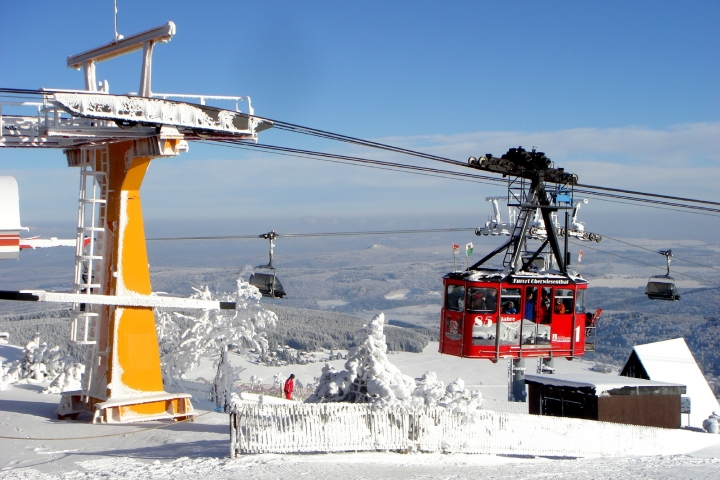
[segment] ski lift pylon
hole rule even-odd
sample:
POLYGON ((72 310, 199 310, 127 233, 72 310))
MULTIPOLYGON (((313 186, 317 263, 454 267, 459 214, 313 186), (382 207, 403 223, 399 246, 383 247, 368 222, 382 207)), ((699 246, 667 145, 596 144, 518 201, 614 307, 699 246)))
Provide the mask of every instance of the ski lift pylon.
POLYGON ((666 257, 666 274, 653 276, 648 281, 645 293, 650 300, 658 300, 675 301, 680 300, 680 296, 677 291, 674 278, 670 276, 670 258, 673 256, 671 250, 664 250, 662 251, 656 252, 666 257))
POLYGON ((277 238, 277 234, 273 230, 265 234, 260 235, 259 238, 263 238, 269 240, 269 263, 265 265, 256 266, 253 273, 249 279, 249 283, 259 289, 260 293, 265 297, 278 298, 284 298, 286 293, 281 283, 276 275, 276 270, 272 263, 273 261, 274 245, 273 241, 277 238), (258 270, 267 270, 267 272, 258 272, 258 270))

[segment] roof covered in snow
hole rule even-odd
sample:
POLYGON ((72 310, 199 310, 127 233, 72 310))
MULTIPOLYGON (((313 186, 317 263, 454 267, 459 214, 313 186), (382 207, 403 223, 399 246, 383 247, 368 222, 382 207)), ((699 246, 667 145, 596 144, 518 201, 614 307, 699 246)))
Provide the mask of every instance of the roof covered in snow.
POLYGON ((702 427, 702 422, 715 411, 720 411, 720 406, 683 338, 679 338, 670 340, 635 346, 633 350, 647 373, 649 378, 656 381, 669 382, 678 382, 687 385, 687 395, 691 400, 690 426, 702 427))
POLYGON ((451 272, 446 275, 447 278, 465 279, 471 281, 484 281, 495 280, 499 281, 503 280, 519 284, 539 284, 543 283, 550 284, 565 285, 573 283, 586 284, 587 280, 583 279, 580 275, 566 274, 553 270, 547 271, 531 272, 523 271, 511 274, 508 270, 488 269, 469 270, 468 272, 464 270, 451 272))
MULTIPOLYGON (((679 394, 685 393, 685 385, 681 383, 671 383, 598 373, 582 373, 584 374, 546 375, 525 375, 526 382, 552 386, 594 390, 596 395, 610 395, 614 393, 621 393, 617 390, 626 389, 635 389, 635 394, 640 394, 640 389, 645 393, 651 393, 647 390, 655 391, 662 390, 664 394, 672 394, 671 392, 679 394)), ((623 391, 623 393, 632 393, 623 391)))

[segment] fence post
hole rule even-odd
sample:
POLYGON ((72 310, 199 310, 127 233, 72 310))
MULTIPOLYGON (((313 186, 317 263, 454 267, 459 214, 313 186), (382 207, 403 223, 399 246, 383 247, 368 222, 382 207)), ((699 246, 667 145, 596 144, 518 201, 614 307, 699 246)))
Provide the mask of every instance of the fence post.
POLYGON ((236 424, 237 414, 235 413, 230 413, 229 416, 230 426, 229 424, 230 430, 230 440, 231 438, 230 447, 230 458, 237 458, 237 422, 236 424))

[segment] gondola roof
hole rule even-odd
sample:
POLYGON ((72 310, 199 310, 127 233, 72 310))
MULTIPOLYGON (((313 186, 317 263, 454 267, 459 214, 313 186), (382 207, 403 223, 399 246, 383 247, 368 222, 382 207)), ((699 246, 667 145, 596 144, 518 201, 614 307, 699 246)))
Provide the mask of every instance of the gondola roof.
POLYGON ((549 284, 561 285, 574 284, 586 284, 589 282, 579 275, 568 274, 564 274, 557 271, 525 272, 511 273, 507 271, 498 269, 484 269, 480 270, 460 271, 451 272, 445 275, 445 278, 474 281, 484 281, 503 282, 520 285, 549 284))

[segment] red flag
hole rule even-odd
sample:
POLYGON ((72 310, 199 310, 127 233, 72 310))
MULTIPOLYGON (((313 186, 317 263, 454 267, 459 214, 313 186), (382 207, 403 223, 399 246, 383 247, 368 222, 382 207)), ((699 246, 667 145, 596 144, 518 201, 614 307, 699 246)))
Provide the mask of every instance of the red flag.
POLYGON ((453 254, 456 255, 459 253, 459 248, 461 247, 457 244, 453 244, 453 254))

